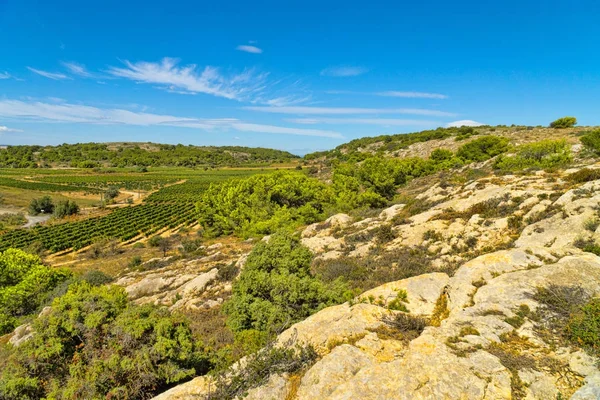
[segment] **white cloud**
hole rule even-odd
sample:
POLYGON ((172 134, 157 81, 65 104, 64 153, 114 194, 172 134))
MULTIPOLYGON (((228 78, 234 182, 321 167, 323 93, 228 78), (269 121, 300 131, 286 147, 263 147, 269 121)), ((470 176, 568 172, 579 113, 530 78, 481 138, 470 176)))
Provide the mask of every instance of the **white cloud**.
POLYGON ((395 126, 439 126, 439 122, 434 121, 407 119, 381 118, 319 118, 315 119, 311 118, 298 118, 296 119, 286 119, 287 122, 302 124, 361 124, 372 125, 395 126))
POLYGON ((111 108, 100 108, 82 105, 65 103, 48 103, 36 101, 25 102, 18 100, 0 100, 0 117, 11 118, 29 121, 38 121, 62 123, 77 123, 109 125, 114 124, 145 126, 167 126, 208 130, 220 129, 225 130, 231 129, 242 132, 285 134, 339 138, 344 138, 340 133, 328 130, 306 129, 301 129, 270 125, 255 124, 231 118, 211 119, 184 117, 131 111, 123 109, 111 108))
POLYGON ((18 129, 10 128, 6 126, 0 126, 0 133, 9 132, 23 132, 22 130, 18 129))
POLYGON ((8 72, 4 71, 6 72, 0 72, 0 80, 4 79, 8 79, 12 77, 11 76, 8 72))
POLYGON ((236 47, 236 50, 254 54, 260 54, 264 51, 263 50, 255 46, 249 45, 240 45, 236 47))
POLYGON ((476 121, 470 120, 461 120, 452 122, 446 124, 446 127, 455 127, 468 126, 475 127, 485 125, 485 124, 476 121))
POLYGON ((55 73, 36 69, 28 66, 27 69, 37 74, 47 78, 55 80, 59 80, 70 79, 69 77, 64 74, 60 73, 55 73))
POLYGON ((415 92, 393 91, 387 91, 383 92, 374 93, 379 96, 391 97, 412 98, 438 99, 447 99, 448 97, 447 95, 435 93, 419 92, 415 92))
POLYGON ((138 82, 167 85, 163 89, 191 94, 203 93, 234 100, 247 100, 264 89, 266 79, 268 74, 257 73, 253 70, 246 70, 241 73, 230 76, 224 76, 216 67, 207 66, 199 72, 194 64, 178 67, 178 59, 163 58, 160 63, 148 62, 141 62, 133 63, 125 61, 126 68, 110 67, 108 73, 115 76, 130 79, 138 82))
POLYGON ((446 117, 457 116, 453 113, 435 110, 402 108, 398 109, 376 108, 343 108, 321 107, 297 106, 271 107, 263 106, 250 106, 242 108, 247 110, 271 113, 290 114, 333 115, 364 114, 401 114, 416 115, 433 116, 446 117))
POLYGON ((64 66, 72 73, 80 76, 90 78, 95 76, 87 70, 84 65, 73 62, 62 62, 63 66, 64 66))
POLYGON ((336 67, 331 67, 324 69, 319 74, 323 76, 342 77, 348 77, 357 76, 368 72, 368 69, 363 67, 353 66, 338 66, 336 67))

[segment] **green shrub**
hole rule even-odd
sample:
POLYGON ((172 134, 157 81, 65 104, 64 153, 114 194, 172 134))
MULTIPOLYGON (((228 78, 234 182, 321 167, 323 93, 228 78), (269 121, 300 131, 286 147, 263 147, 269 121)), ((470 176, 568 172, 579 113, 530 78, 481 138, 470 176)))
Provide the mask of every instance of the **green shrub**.
POLYGON ((516 171, 531 168, 549 168, 567 165, 572 161, 572 157, 569 145, 563 140, 546 140, 528 144, 517 147, 514 155, 510 156, 501 156, 497 158, 494 164, 494 168, 507 171, 516 171))
POLYGON ((458 149, 457 154, 458 157, 466 162, 481 162, 508 151, 508 139, 503 137, 495 136, 483 136, 463 145, 458 149))
POLYGON ((94 287, 84 282, 73 284, 65 295, 53 301, 51 311, 34 322, 35 335, 11 354, 0 376, 0 398, 32 398, 97 399, 101 398, 148 399, 176 383, 206 372, 208 368, 207 357, 197 348, 186 320, 179 316, 170 314, 168 310, 150 305, 137 306, 129 301, 123 288, 112 286, 94 287))
POLYGON ((35 313, 44 302, 49 292, 62 282, 70 278, 70 271, 63 269, 55 269, 42 265, 39 257, 24 252, 16 249, 8 249, 0 254, 0 335, 10 332, 18 323, 20 318, 35 313))
POLYGON ((314 276, 309 269, 313 255, 307 248, 301 245, 298 239, 288 234, 278 233, 272 235, 269 241, 258 243, 251 252, 238 279, 233 285, 233 296, 222 308, 228 317, 228 324, 234 332, 252 329, 261 331, 276 332, 330 305, 341 303, 351 298, 352 294, 340 280, 327 284, 314 276))
POLYGON ((574 117, 566 116, 568 117, 563 117, 556 120, 550 123, 550 127, 552 128, 556 128, 560 129, 565 128, 569 128, 575 126, 577 123, 577 119, 574 117))
POLYGON ((29 214, 34 215, 45 214, 49 214, 53 213, 54 209, 54 204, 52 200, 49 196, 44 196, 38 199, 32 199, 30 203, 28 208, 29 214))
POLYGON ((590 132, 582 136, 580 140, 585 147, 590 150, 597 154, 600 154, 600 128, 590 132))
MULTIPOLYGON (((580 170, 570 174, 567 176, 567 180, 577 183, 582 183, 596 180, 600 179, 600 169, 584 168, 580 170)), ((600 146, 599 149, 600 151, 600 146)))
POLYGON ((324 209, 333 202, 332 192, 326 185, 317 180, 295 172, 280 171, 267 175, 256 175, 246 179, 232 180, 219 184, 212 184, 202 195, 201 199, 196 206, 199 213, 201 224, 209 236, 217 236, 233 233, 246 236, 252 235, 269 234, 284 228, 294 228, 301 225, 316 222, 324 218, 324 209))
POLYGON ((53 213, 55 217, 59 218, 63 218, 67 216, 78 214, 80 209, 78 205, 74 201, 67 200, 63 201, 59 201, 56 205, 53 213))
POLYGON ((578 345, 590 350, 593 354, 600 355, 600 299, 595 298, 583 305, 580 310, 573 314, 567 326, 567 332, 571 340, 578 345))
POLYGON ((93 286, 99 286, 111 283, 113 279, 111 276, 105 273, 98 270, 90 270, 82 275, 82 279, 88 283, 93 286))

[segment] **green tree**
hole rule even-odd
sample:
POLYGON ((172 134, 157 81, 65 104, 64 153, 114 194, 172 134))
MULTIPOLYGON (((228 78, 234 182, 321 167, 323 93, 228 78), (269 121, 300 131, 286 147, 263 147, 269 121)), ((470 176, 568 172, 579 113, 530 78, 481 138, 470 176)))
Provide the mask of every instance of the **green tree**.
POLYGON ((568 128, 575 126, 577 124, 577 120, 575 117, 567 116, 568 117, 563 117, 556 120, 550 123, 550 127, 553 128, 561 129, 568 128))
POLYGON ((79 213, 79 207, 74 201, 68 200, 58 202, 54 209, 54 216, 58 218, 62 218, 79 213))
POLYGON ((489 136, 483 136, 463 145, 458 149, 457 154, 458 157, 466 162, 478 162, 485 161, 493 157, 508 151, 508 139, 503 137, 495 136, 489 136))
POLYGON ((52 200, 49 196, 44 196, 38 199, 32 199, 29 206, 29 210, 28 210, 31 215, 37 215, 42 213, 45 214, 49 214, 53 213, 54 209, 54 204, 52 200))
POLYGON ((261 242, 255 246, 248 258, 238 280, 234 282, 232 298, 225 304, 224 311, 228 317, 228 324, 234 332, 239 332, 252 329, 271 333, 277 332, 325 307, 348 300, 352 295, 346 284, 339 279, 328 285, 311 274, 310 266, 313 255, 306 247, 302 246, 296 237, 283 233, 276 233, 271 236, 268 242, 261 242))
POLYGON ((170 314, 168 310, 151 305, 138 306, 129 301, 123 288, 115 286, 92 286, 84 281, 72 285, 65 295, 55 299, 50 312, 37 319, 34 323, 35 335, 11 354, 0 376, 0 398, 31 399, 43 398, 64 399, 148 399, 172 385, 207 371, 208 365, 207 358, 195 342, 187 322, 182 316, 170 314))
POLYGON ((46 299, 49 292, 62 282, 69 278, 71 274, 65 269, 56 269, 45 266, 37 256, 15 249, 8 249, 0 254, 0 335, 10 332, 18 323, 20 318, 36 312, 46 299))

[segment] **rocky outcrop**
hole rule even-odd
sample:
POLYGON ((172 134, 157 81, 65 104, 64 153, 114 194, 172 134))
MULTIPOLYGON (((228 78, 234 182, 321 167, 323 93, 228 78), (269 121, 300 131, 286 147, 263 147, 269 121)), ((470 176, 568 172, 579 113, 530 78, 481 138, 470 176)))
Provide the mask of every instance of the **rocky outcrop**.
MULTIPOLYGON (((331 222, 305 228, 302 239, 320 258, 355 256, 358 249, 372 257, 371 249, 388 250, 398 246, 426 246, 430 252, 438 252, 441 266, 453 258, 460 265, 450 273, 435 272, 383 284, 360 295, 354 301, 327 308, 292 326, 278 337, 279 346, 293 342, 314 347, 320 358, 298 376, 272 376, 268 384, 252 389, 249 398, 348 400, 352 399, 469 400, 551 399, 600 400, 600 375, 598 360, 560 338, 557 329, 544 329, 546 310, 535 295, 539 289, 554 285, 579 288, 588 296, 600 296, 600 257, 580 250, 576 242, 599 238, 598 224, 592 223, 598 216, 597 206, 600 202, 600 180, 572 188, 558 176, 548 177, 542 173, 531 176, 508 176, 471 182, 456 188, 442 188, 435 184, 420 195, 420 199, 434 205, 422 212, 410 216, 408 221, 396 219, 405 206, 390 207, 378 216, 354 222, 345 217, 335 228, 331 222), (430 321, 422 332, 409 336, 388 322, 405 311, 410 316, 421 317, 430 321), (397 238, 387 243, 376 243, 369 231, 389 223, 397 238), (500 199, 492 204, 506 213, 487 210, 485 216, 467 211, 490 199, 500 199), (347 249, 350 235, 355 235, 352 251, 347 249), (405 310, 397 311, 399 301, 405 310), (438 233, 425 235, 431 229, 438 233)), ((179 386, 184 394, 186 385, 199 396, 205 393, 193 382, 179 386)), ((187 398, 173 394, 160 400, 187 398)))
POLYGON ((244 264, 248 253, 228 252, 220 242, 207 247, 208 255, 196 259, 171 262, 171 258, 149 260, 141 266, 168 264, 160 268, 139 272, 130 272, 125 274, 117 280, 116 284, 124 287, 130 298, 139 304, 151 303, 168 306, 172 310, 193 310, 209 308, 221 304, 229 295, 232 284, 219 280, 219 269, 234 263, 239 270, 244 264))

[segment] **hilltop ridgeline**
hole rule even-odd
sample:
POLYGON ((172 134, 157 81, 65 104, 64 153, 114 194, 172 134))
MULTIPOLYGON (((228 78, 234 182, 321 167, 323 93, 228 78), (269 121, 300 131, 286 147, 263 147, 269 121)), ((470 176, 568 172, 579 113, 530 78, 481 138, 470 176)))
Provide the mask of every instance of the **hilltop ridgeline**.
POLYGON ((99 167, 165 166, 178 167, 230 166, 279 163, 299 157, 284 151, 262 148, 255 148, 236 146, 226 146, 218 147, 208 146, 176 145, 145 143, 84 143, 82 144, 64 144, 56 146, 9 146, 0 152, 0 167, 5 168, 68 167, 90 168, 99 167))

